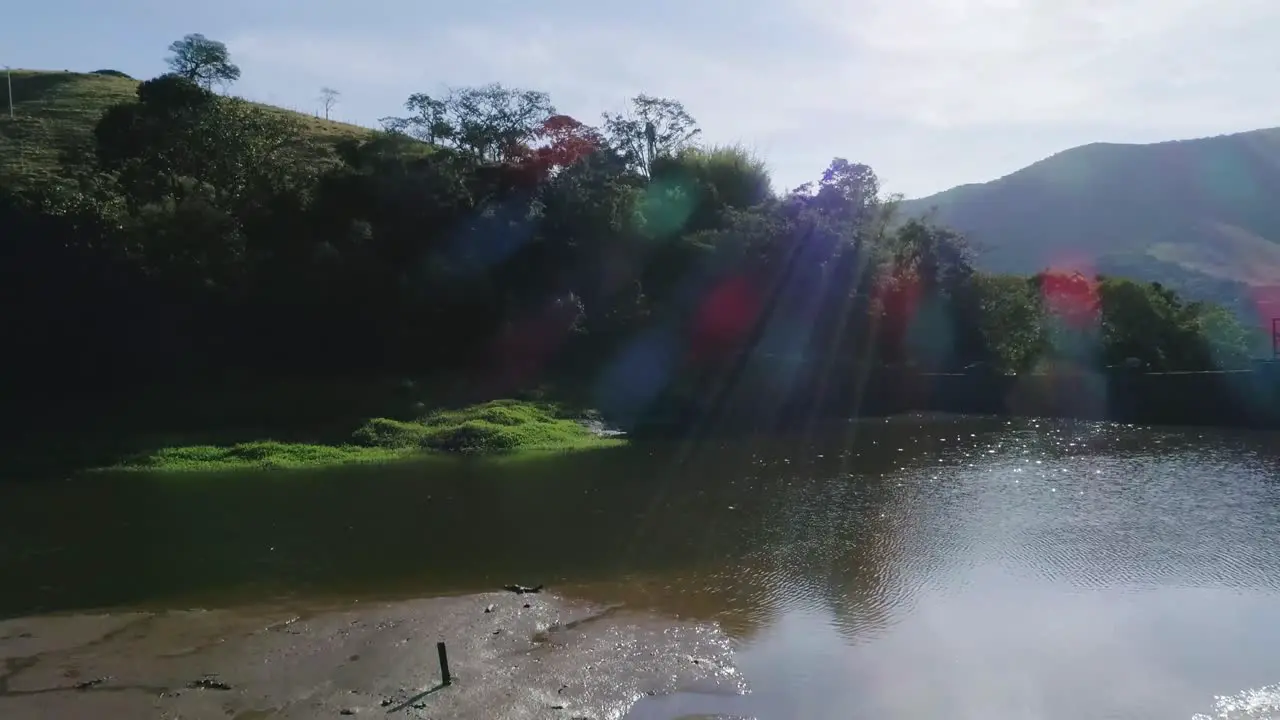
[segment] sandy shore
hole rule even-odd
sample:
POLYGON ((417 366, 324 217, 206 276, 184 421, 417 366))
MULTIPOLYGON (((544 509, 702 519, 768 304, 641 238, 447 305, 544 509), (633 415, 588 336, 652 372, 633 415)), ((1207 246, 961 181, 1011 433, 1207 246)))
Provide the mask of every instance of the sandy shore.
POLYGON ((0 716, 7 719, 212 718, 241 720, 357 716, 420 718, 593 718, 622 718, 639 697, 688 689, 728 693, 742 692, 724 635, 713 626, 675 622, 540 594, 496 593, 303 611, 280 608, 35 617, 0 622, 0 716), (440 688, 436 641, 446 641, 454 683, 440 688))

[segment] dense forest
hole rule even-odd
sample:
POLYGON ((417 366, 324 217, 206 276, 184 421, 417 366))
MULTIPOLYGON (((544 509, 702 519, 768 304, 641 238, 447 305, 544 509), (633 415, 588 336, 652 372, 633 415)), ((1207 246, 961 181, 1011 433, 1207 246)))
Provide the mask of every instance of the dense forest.
POLYGON ((951 372, 980 362, 1008 372, 1139 363, 1155 371, 1237 367, 1247 361, 1251 335, 1223 308, 1184 300, 1157 284, 1044 272, 1028 278, 978 273, 966 238, 925 218, 903 218, 870 167, 838 158, 801 188, 775 190, 765 165, 740 148, 703 145, 696 121, 677 100, 641 95, 593 125, 558 112, 546 93, 494 84, 409 96, 403 115, 384 119, 385 132, 320 144, 289 118, 213 89, 240 75, 226 56, 175 43, 174 72, 140 83, 135 100, 112 107, 96 122, 91 149, 56 180, 31 187, 0 187, 6 392, 10 398, 85 393, 94 388, 225 373, 263 375, 455 375, 483 379, 495 397, 546 380, 625 385, 653 395, 713 386, 709 379, 732 377, 749 357, 791 373, 849 374, 888 364, 951 372))

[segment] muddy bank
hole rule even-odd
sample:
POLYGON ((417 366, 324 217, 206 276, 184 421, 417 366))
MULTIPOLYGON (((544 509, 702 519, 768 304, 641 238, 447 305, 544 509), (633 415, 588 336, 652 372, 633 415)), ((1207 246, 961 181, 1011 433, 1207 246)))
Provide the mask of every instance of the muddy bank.
POLYGON ((352 716, 418 718, 622 718, 638 698, 688 689, 733 694, 741 691, 726 639, 714 626, 680 623, 539 594, 489 594, 299 611, 282 608, 39 617, 0 621, 0 717, 13 719, 200 718, 316 718, 352 716), (454 684, 441 688, 435 642, 447 641, 454 684))

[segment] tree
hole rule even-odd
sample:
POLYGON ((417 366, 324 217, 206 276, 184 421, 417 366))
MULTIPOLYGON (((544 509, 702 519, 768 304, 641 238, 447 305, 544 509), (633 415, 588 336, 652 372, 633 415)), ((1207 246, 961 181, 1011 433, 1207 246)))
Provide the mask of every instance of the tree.
POLYGON ((388 117, 380 119, 386 130, 393 133, 408 135, 432 144, 441 144, 454 138, 454 128, 449 118, 449 109, 445 102, 423 93, 415 93, 408 98, 405 107, 415 114, 407 117, 388 117))
POLYGON ((206 89, 211 89, 214 84, 228 85, 239 79, 242 71, 230 61, 229 51, 224 43, 208 39, 204 35, 197 33, 187 35, 171 44, 168 49, 172 54, 167 60, 167 64, 173 73, 189 80, 206 89))
POLYGON ((215 101, 217 96, 182 76, 171 74, 141 83, 136 90, 137 102, 116 104, 105 112, 94 129, 98 168, 114 175, 126 198, 134 208, 166 197, 181 197, 186 191, 179 178, 190 177, 204 169, 203 149, 197 137, 200 124, 206 120, 206 112, 215 101))
POLYGON ((1175 293, 1159 283, 1141 283, 1126 279, 1109 277, 1099 283, 1102 312, 1102 338, 1105 363, 1112 365, 1122 364, 1129 358, 1138 358, 1146 368, 1159 371, 1232 369, 1243 366, 1247 360, 1249 347, 1248 333, 1241 323, 1224 308, 1197 302, 1185 302, 1175 293))
POLYGON ((654 161, 658 157, 673 155, 688 147, 701 132, 694 119, 679 101, 640 94, 632 99, 630 107, 623 113, 603 113, 604 129, 610 143, 632 168, 647 176, 651 173, 654 161))
POLYGON ((545 120, 536 132, 536 138, 539 144, 534 153, 541 165, 551 170, 569 167, 599 149, 603 142, 596 130, 567 115, 553 115, 545 120))
POLYGON ((972 282, 977 324, 987 351, 987 360, 997 369, 1006 372, 1021 373, 1033 369, 1044 349, 1045 341, 1044 312, 1038 291, 1026 278, 1009 275, 988 275, 979 273, 974 276, 972 282))
POLYGON ((325 119, 329 119, 332 108, 337 104, 340 92, 335 89, 326 86, 321 88, 320 94, 320 98, 325 114, 325 119))
POLYGON ((646 224, 659 235, 679 230, 689 234, 716 229, 724 225, 722 218, 726 210, 751 208, 772 198, 769 173, 763 162, 739 147, 688 147, 674 154, 656 157, 650 170, 649 183, 650 189, 646 224))
MULTIPOLYGON (((499 348, 498 381, 533 382, 549 363, 587 379, 607 367, 649 367, 654 385, 637 385, 637 402, 736 411, 729 390, 768 381, 756 411, 790 417, 858 407, 869 370, 889 362, 950 371, 980 360, 1014 373, 1065 362, 1089 371, 1136 356, 1163 370, 1240 366, 1246 359, 1250 334, 1224 310, 1180 298, 1163 286, 1051 272, 1032 279, 977 273, 965 238, 924 218, 899 222, 871 167, 836 157, 814 182, 775 196, 764 164, 741 149, 699 145, 692 117, 676 102, 642 96, 599 130, 555 111, 546 94, 494 85, 410 96, 404 118, 388 118, 390 133, 350 136, 331 149, 306 145, 312 134, 284 114, 210 91, 208 75, 192 72, 142 82, 134 99, 106 110, 94 131, 96 162, 30 199, 0 188, 1 247, 17 280, 0 283, 7 306, 31 308, 30 319, 0 319, 11 335, 46 327, 59 339, 21 359, 36 370, 60 356, 117 354, 109 375, 177 369, 196 362, 227 370, 347 371, 374 374, 475 368, 499 348)), ((322 88, 327 117, 340 95, 322 88)))
POLYGON ((893 235, 892 259, 895 270, 906 271, 920 284, 923 292, 953 294, 967 285, 973 274, 973 254, 963 236, 949 229, 930 225, 918 219, 911 219, 893 235))
POLYGON ((95 128, 96 153, 100 169, 115 174, 119 185, 134 207, 164 200, 182 201, 198 184, 207 187, 219 205, 240 203, 256 186, 283 184, 285 177, 305 169, 298 141, 300 135, 296 123, 236 98, 222 98, 178 75, 166 75, 140 84, 137 90, 138 101, 110 107, 95 128))
POLYGON ((1215 370, 1244 368, 1248 366, 1251 346, 1254 339, 1249 331, 1237 317, 1223 307, 1214 305, 1202 305, 1197 318, 1197 330, 1202 344, 1206 368, 1215 370))
POLYGON ((404 106, 415 114, 405 117, 387 117, 381 121, 388 131, 407 134, 427 142, 442 144, 470 155, 481 162, 501 162, 525 156, 531 144, 535 142, 546 121, 557 113, 547 93, 505 87, 497 82, 485 86, 453 88, 441 99, 422 93, 412 94, 404 106))
POLYGON ((1078 271, 1044 271, 1032 277, 1031 282, 1045 311, 1045 351, 1042 359, 1051 364, 1055 361, 1064 361, 1067 366, 1095 367, 1101 356, 1100 325, 1102 310, 1098 281, 1078 271))
MULTIPOLYGON (((826 215, 860 221, 866 218, 868 212, 880 206, 880 186, 877 175, 869 166, 859 163, 853 163, 843 158, 834 158, 824 173, 814 192, 814 206, 826 215)), ((803 186, 796 192, 806 192, 810 186, 803 186)))

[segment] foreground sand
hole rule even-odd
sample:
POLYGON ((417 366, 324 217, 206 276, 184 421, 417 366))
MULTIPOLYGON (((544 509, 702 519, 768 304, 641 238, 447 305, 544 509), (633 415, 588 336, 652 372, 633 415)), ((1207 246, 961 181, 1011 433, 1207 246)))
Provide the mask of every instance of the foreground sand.
POLYGON ((0 622, 0 719, 106 720, 113 718, 335 718, 349 715, 414 718, 621 718, 639 697, 687 689, 731 693, 742 691, 730 661, 729 643, 715 626, 679 623, 541 594, 497 593, 296 612, 285 608, 114 614, 27 618, 0 622), (436 641, 447 641, 454 684, 440 688, 436 641))

